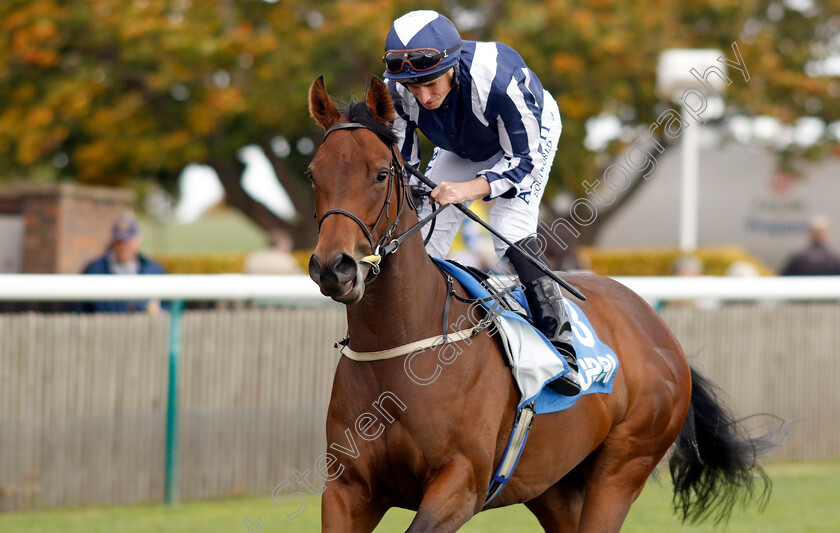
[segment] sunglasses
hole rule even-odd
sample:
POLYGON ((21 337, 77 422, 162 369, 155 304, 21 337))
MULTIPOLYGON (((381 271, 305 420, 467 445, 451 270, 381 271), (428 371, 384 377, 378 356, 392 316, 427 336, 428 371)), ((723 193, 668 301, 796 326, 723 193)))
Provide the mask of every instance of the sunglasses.
POLYGON ((439 65, 443 59, 447 57, 461 47, 461 42, 458 45, 448 50, 441 52, 435 49, 426 48, 422 49, 402 50, 392 50, 387 52, 383 58, 383 61, 389 73, 398 73, 402 71, 406 62, 414 72, 421 72, 429 70, 439 65))

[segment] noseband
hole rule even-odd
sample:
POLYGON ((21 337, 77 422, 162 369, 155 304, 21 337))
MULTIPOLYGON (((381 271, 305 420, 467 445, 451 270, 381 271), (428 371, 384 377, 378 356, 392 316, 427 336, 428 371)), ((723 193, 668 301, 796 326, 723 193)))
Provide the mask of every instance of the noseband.
MULTIPOLYGON (((369 243, 372 253, 361 260, 361 262, 370 264, 374 278, 367 282, 371 282, 379 274, 380 268, 379 264, 383 255, 395 252, 402 239, 396 239, 388 243, 396 229, 404 206, 407 202, 411 209, 415 209, 408 185, 408 176, 405 169, 398 159, 394 145, 389 145, 392 156, 388 177, 388 187, 385 202, 372 228, 369 230, 366 224, 356 215, 344 209, 336 208, 327 210, 318 221, 318 232, 327 217, 334 214, 346 216, 355 222, 361 229, 369 243), (403 193, 398 196, 398 205, 397 214, 392 224, 379 241, 375 245, 373 234, 383 217, 390 218, 389 209, 395 176, 399 178, 403 193)), ((334 131, 342 129, 366 129, 373 131, 369 127, 363 124, 354 122, 336 124, 325 132, 324 141, 334 131)), ((407 237, 408 233, 402 236, 407 237)))

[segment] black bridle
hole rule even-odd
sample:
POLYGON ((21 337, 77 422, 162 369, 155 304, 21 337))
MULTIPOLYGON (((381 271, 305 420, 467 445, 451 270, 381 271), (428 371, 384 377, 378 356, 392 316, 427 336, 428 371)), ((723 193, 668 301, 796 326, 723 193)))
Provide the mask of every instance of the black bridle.
MULTIPOLYGON (((398 225, 404 206, 408 205, 412 210, 416 210, 409 186, 409 179, 405 168, 399 159, 394 144, 389 146, 392 156, 388 177, 388 186, 385 202, 376 220, 370 230, 361 218, 349 211, 339 208, 333 208, 326 211, 318 220, 318 232, 327 216, 335 214, 346 216, 355 222, 361 229, 368 241, 371 249, 371 254, 363 258, 359 261, 371 265, 372 279, 365 281, 371 283, 379 273, 382 258, 396 251, 402 242, 443 211, 443 208, 437 210, 429 216, 420 221, 398 237, 391 239, 398 225), (392 224, 380 239, 375 244, 373 234, 383 218, 390 219, 389 211, 395 178, 397 178, 402 189, 398 197, 397 213, 392 224)), ((334 131, 342 129, 365 129, 373 131, 369 126, 355 122, 349 122, 335 125, 326 130, 324 140, 334 131)))

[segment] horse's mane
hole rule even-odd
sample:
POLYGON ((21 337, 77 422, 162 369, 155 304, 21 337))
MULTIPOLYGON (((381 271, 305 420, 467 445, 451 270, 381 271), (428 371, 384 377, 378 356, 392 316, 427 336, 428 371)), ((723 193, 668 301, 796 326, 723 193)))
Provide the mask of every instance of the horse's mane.
POLYGON ((350 122, 356 122, 363 125, 372 131, 389 147, 395 144, 398 139, 396 134, 390 125, 385 124, 374 118, 370 110, 365 102, 355 102, 348 105, 343 111, 350 122))

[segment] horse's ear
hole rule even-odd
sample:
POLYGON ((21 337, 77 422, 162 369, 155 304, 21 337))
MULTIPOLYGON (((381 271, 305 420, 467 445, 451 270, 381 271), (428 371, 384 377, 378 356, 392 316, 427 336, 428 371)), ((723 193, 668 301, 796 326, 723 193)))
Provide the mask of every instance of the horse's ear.
POLYGON ((395 117, 394 105, 388 89, 387 85, 376 76, 372 76, 371 85, 366 94, 366 103, 375 118, 382 123, 387 123, 395 117))
POLYGON ((340 118, 340 114, 332 100, 327 93, 323 80, 323 76, 321 76, 313 82, 310 88, 309 95, 309 108, 310 116, 316 120, 324 129, 327 129, 340 118))

